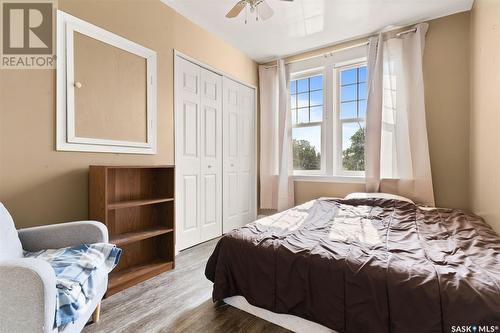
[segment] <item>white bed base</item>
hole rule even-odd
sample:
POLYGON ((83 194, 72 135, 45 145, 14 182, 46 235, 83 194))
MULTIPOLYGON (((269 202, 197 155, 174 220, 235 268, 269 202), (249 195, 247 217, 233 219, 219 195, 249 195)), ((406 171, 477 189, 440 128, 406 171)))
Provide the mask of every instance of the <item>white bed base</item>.
POLYGON ((251 305, 243 296, 234 296, 223 299, 225 303, 239 309, 275 324, 297 333, 337 333, 337 332, 317 323, 293 315, 276 313, 262 308, 251 305))

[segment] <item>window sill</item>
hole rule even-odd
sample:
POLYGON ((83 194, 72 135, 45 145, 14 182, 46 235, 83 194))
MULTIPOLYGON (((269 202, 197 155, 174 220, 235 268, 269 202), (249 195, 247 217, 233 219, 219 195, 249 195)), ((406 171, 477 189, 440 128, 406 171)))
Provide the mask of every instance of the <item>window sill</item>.
POLYGON ((341 176, 319 175, 294 175, 292 179, 296 182, 318 182, 341 183, 348 183, 365 184, 365 176, 341 176))

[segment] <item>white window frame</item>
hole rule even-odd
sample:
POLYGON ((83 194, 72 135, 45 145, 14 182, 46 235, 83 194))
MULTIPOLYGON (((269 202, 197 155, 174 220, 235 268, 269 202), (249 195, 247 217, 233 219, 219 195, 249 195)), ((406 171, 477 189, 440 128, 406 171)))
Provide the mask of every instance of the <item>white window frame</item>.
POLYGON ((157 91, 156 66, 156 52, 129 40, 59 10, 57 10, 57 84, 56 131, 56 150, 62 151, 108 152, 115 153, 146 154, 156 154, 157 140, 157 132, 156 95, 157 91), (73 37, 76 32, 138 56, 146 60, 146 93, 147 97, 146 114, 147 129, 146 142, 137 142, 96 138, 80 137, 76 135, 75 122, 75 105, 74 100, 75 92, 74 63, 74 50, 73 37))
MULTIPOLYGON (((291 74, 290 77, 290 81, 299 80, 316 76, 322 75, 323 81, 323 101, 322 108, 323 106, 322 118, 321 122, 311 122, 300 124, 298 123, 292 124, 292 132, 294 128, 298 128, 315 127, 320 126, 321 136, 321 165, 320 170, 294 170, 294 175, 324 175, 326 170, 326 164, 324 156, 326 155, 325 144, 326 143, 325 136, 325 125, 324 127, 325 119, 325 113, 326 109, 325 104, 326 99, 325 96, 325 83, 324 68, 315 68, 308 70, 291 74)), ((289 90, 288 97, 290 101, 291 95, 289 90)), ((296 110, 298 110, 298 105, 296 105, 296 110)), ((296 93, 298 96, 298 91, 296 93)))
POLYGON ((340 74, 342 71, 360 67, 367 66, 366 59, 354 59, 354 60, 347 62, 336 64, 334 67, 334 73, 335 99, 334 97, 336 112, 335 111, 336 119, 336 123, 335 132, 337 137, 336 140, 336 144, 334 156, 335 156, 335 170, 334 174, 340 176, 361 177, 365 177, 365 171, 353 171, 345 170, 342 165, 343 164, 342 155, 343 150, 342 149, 343 123, 355 123, 364 122, 366 128, 366 118, 360 118, 362 117, 342 119, 341 116, 341 105, 340 92, 341 88, 340 81, 340 74))
POLYGON ((339 89, 336 69, 350 65, 353 66, 366 63, 366 57, 367 51, 366 46, 361 46, 334 53, 327 56, 308 59, 303 61, 293 63, 289 65, 290 76, 290 80, 323 74, 323 113, 321 151, 321 160, 322 166, 321 170, 293 170, 294 181, 365 183, 364 172, 342 172, 342 168, 338 166, 339 155, 341 160, 341 147, 342 143, 341 138, 338 134, 338 127, 340 122, 339 95, 339 89))

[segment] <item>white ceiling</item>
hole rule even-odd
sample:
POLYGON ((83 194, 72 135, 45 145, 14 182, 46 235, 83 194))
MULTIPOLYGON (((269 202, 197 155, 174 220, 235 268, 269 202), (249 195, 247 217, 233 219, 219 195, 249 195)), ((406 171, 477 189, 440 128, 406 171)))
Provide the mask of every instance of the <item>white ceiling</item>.
POLYGON ((474 0, 296 0, 292 2, 273 0, 266 0, 276 13, 267 21, 255 21, 255 17, 248 12, 248 23, 244 24, 245 10, 236 19, 228 19, 224 16, 238 0, 161 0, 182 15, 236 47, 258 62, 265 62, 283 56, 290 55, 351 39, 372 34, 383 29, 411 24, 464 11, 470 10, 474 0))

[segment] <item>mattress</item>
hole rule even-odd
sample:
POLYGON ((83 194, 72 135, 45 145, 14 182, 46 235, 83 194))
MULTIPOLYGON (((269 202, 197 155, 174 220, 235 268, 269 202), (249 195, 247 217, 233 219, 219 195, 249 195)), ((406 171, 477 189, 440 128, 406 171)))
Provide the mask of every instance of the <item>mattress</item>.
POLYGON ((451 332, 455 327, 476 325, 493 326, 500 325, 500 238, 480 217, 458 210, 442 209, 424 210, 409 202, 376 198, 330 199, 316 200, 289 210, 257 221, 227 234, 219 241, 207 264, 206 275, 214 283, 213 300, 217 301, 237 295, 243 296, 251 305, 277 313, 294 315, 322 325, 339 332, 451 332))

